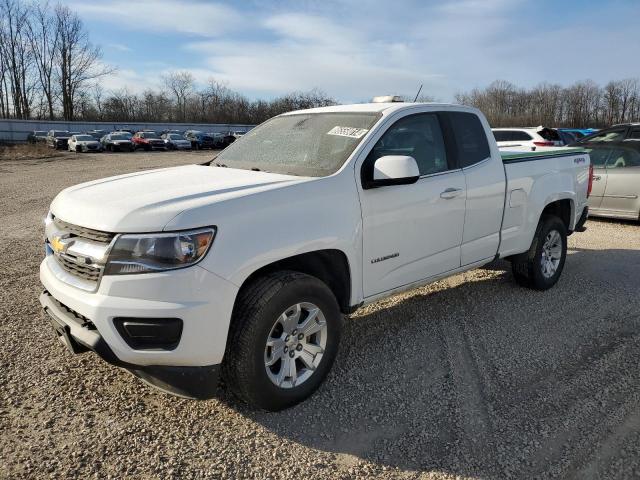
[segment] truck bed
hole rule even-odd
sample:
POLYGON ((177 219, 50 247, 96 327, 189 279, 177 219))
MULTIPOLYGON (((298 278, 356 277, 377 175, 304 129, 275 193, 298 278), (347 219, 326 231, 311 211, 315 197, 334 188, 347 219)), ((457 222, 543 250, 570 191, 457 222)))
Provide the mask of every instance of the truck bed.
POLYGON ((544 158, 552 158, 566 156, 575 156, 573 155, 588 153, 585 149, 581 148, 557 148, 559 149, 541 151, 537 152, 511 150, 513 151, 500 151, 503 163, 515 163, 525 161, 536 160, 544 158))
POLYGON ((500 251, 501 256, 513 255, 527 250, 531 243, 541 212, 546 205, 562 197, 568 200, 569 221, 567 230, 571 231, 582 213, 587 200, 586 195, 589 176, 589 156, 586 150, 579 148, 560 148, 538 152, 501 151, 506 181, 505 202, 500 251))

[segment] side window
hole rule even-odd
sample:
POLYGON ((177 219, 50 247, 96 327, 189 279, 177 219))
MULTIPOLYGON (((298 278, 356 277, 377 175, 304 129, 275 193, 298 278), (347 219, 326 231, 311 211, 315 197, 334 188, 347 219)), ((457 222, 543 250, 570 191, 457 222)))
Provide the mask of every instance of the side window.
POLYGON ((475 164, 490 157, 490 151, 485 131, 477 115, 466 112, 447 112, 446 115, 449 119, 455 141, 456 152, 459 166, 462 168, 475 164))
POLYGON ((427 175, 446 171, 448 167, 443 136, 437 115, 433 113, 425 113, 404 117, 391 126, 377 142, 365 160, 365 168, 372 169, 374 161, 382 156, 393 155, 402 155, 411 156, 416 160, 421 175, 427 175))
POLYGON ((623 140, 624 135, 625 131, 623 128, 619 130, 607 131, 589 138, 587 141, 590 142, 606 142, 619 141, 623 140))
POLYGON ((598 147, 590 150, 589 153, 591 163, 594 168, 604 168, 608 157, 611 151, 611 148, 604 147, 598 147))
POLYGON ((529 141, 533 139, 533 137, 526 132, 522 131, 512 131, 513 135, 511 139, 515 141, 529 141))
POLYGON ((628 139, 640 140, 640 129, 632 129, 628 137, 628 139))
POLYGON ((640 154, 637 150, 630 148, 615 148, 612 152, 607 162, 607 169, 631 167, 636 167, 640 166, 640 154))
POLYGON ((507 131, 500 130, 496 131, 493 131, 494 139, 495 137, 496 142, 510 141, 512 139, 511 134, 513 132, 507 131))

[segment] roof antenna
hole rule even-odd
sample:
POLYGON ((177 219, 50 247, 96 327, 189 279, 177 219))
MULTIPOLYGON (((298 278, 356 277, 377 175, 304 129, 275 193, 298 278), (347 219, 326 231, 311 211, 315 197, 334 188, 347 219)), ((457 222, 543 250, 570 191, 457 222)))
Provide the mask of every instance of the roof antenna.
POLYGON ((423 87, 423 84, 421 84, 419 89, 414 99, 414 103, 416 102, 421 91, 423 87))

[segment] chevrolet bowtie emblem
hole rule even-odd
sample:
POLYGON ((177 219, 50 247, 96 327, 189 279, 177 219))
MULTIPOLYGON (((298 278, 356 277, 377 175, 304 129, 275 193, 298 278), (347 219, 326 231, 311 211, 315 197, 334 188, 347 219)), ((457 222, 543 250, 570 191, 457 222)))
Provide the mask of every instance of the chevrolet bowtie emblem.
POLYGON ((65 238, 56 235, 51 238, 50 243, 52 250, 56 253, 64 253, 75 241, 65 238))

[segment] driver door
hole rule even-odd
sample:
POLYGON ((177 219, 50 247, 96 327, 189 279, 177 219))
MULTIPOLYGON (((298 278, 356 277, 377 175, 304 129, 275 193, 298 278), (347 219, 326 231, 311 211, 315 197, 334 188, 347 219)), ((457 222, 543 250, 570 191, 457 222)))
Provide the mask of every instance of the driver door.
POLYGON ((463 171, 450 164, 452 159, 448 159, 438 113, 420 113, 403 117, 388 128, 369 153, 362 166, 363 176, 372 171, 375 160, 386 155, 411 155, 417 162, 421 176, 415 184, 365 189, 361 191, 363 223, 363 293, 366 298, 453 270, 460 267, 466 195, 466 186, 463 171))

